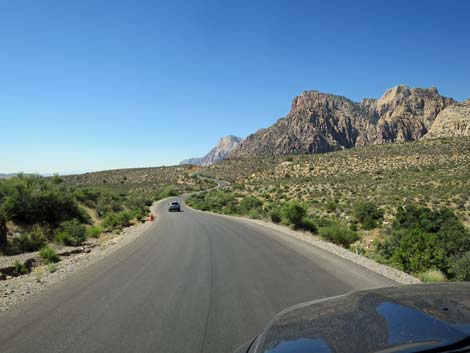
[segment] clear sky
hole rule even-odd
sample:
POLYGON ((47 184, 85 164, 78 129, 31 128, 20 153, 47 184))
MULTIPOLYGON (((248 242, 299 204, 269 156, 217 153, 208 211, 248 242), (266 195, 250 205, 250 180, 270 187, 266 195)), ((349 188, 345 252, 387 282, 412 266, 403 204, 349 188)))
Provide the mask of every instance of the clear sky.
POLYGON ((233 134, 243 137, 274 122, 288 112, 292 98, 304 90, 313 89, 343 95, 356 100, 366 97, 380 97, 386 89, 398 84, 422 87, 436 86, 442 94, 462 100, 470 96, 470 1, 417 1, 295 1, 257 0, 215 1, 65 0, 0 0, 0 172, 57 172, 177 164, 181 159, 205 154, 222 135, 233 134))

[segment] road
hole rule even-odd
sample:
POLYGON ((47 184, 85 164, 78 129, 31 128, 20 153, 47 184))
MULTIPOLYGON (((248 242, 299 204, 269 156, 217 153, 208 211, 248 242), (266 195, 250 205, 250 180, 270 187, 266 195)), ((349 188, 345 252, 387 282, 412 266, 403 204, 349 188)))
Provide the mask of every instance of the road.
POLYGON ((183 206, 183 213, 170 213, 166 211, 166 203, 161 203, 157 210, 157 220, 144 234, 119 250, 18 306, 0 314, 0 352, 39 353, 118 352, 218 353, 229 352, 258 333, 275 313, 291 305, 310 300, 344 293, 352 290, 393 284, 393 282, 348 261, 278 232, 255 225, 193 210, 183 206))

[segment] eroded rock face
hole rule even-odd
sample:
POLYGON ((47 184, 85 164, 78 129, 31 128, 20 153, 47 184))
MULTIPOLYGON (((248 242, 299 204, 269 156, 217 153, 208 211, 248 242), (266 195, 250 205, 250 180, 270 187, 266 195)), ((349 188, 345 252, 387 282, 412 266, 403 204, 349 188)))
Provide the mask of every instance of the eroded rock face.
POLYGON ((427 133, 436 117, 442 110, 455 103, 453 99, 441 96, 436 88, 423 89, 404 86, 397 86, 386 91, 380 99, 364 99, 359 104, 344 97, 319 92, 314 90, 304 92, 293 100, 289 114, 268 128, 260 130, 246 138, 234 151, 230 156, 235 158, 253 155, 275 155, 295 153, 318 153, 364 145, 417 140, 427 133))
POLYGON ((470 99, 461 103, 457 103, 448 107, 440 112, 437 116, 434 122, 428 132, 424 137, 425 138, 454 137, 463 136, 470 136, 470 99))
POLYGON ((180 164, 188 164, 204 166, 208 166, 221 160, 225 159, 240 143, 242 139, 233 135, 229 135, 224 137, 220 139, 214 148, 207 154, 203 157, 197 158, 192 158, 181 161, 180 164))
POLYGON ((362 134, 361 129, 366 128, 368 123, 363 117, 360 105, 346 98, 316 91, 306 91, 293 100, 290 113, 286 117, 279 120, 269 128, 260 130, 246 138, 234 152, 235 156, 244 156, 253 154, 260 155, 299 153, 311 153, 326 152, 355 146, 357 138, 362 134))
POLYGON ((375 143, 400 142, 417 140, 425 135, 430 128, 438 113, 450 105, 456 103, 453 99, 441 96, 435 87, 428 89, 417 88, 411 89, 406 86, 397 86, 386 91, 383 96, 372 104, 371 109, 372 117, 377 118, 376 135, 371 137, 370 142, 375 143))

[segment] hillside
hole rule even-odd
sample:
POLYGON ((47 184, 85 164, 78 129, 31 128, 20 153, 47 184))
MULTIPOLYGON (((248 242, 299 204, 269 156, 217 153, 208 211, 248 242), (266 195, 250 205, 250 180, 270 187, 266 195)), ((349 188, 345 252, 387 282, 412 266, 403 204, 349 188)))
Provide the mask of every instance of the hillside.
POLYGON ((142 193, 148 196, 153 196, 158 192, 166 188, 174 188, 176 193, 181 193, 205 189, 211 184, 192 175, 191 174, 199 169, 192 166, 165 166, 163 167, 135 168, 108 170, 83 174, 64 176, 63 178, 66 183, 74 186, 85 187, 93 187, 106 190, 115 191, 121 191, 137 193, 142 193))
MULTIPOLYGON (((399 85, 386 91, 380 99, 364 99, 358 103, 344 97, 312 90, 303 92, 300 96, 294 98, 288 115, 269 127, 250 135, 235 149, 229 158, 240 158, 252 156, 259 156, 314 153, 319 153, 375 144, 412 141, 420 139, 430 130, 437 115, 448 107, 457 103, 454 99, 441 96, 436 88, 411 88, 407 86, 399 85)), ((438 137, 454 136, 448 128, 447 133, 441 133, 438 137)))
POLYGON ((247 193, 255 196, 266 202, 280 203, 290 199, 298 199, 308 203, 313 211, 320 215, 334 215, 340 218, 349 219, 354 204, 361 201, 372 201, 391 213, 397 207, 410 202, 420 205, 437 208, 446 206, 452 208, 466 224, 470 224, 470 137, 440 139, 362 147, 322 154, 262 157, 226 160, 204 170, 202 174, 234 182, 241 193, 247 193))

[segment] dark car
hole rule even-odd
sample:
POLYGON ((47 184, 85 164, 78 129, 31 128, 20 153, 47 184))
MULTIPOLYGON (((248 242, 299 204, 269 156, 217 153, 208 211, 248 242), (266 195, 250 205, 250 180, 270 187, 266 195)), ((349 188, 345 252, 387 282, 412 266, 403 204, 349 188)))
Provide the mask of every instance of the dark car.
POLYGON ((174 201, 173 201, 168 204, 168 208, 169 212, 176 211, 180 212, 181 211, 181 207, 179 203, 180 202, 174 201))
POLYGON ((444 284, 412 285, 358 291, 336 297, 309 302, 292 307, 278 314, 258 337, 237 349, 235 353, 299 353, 346 352, 350 353, 387 352, 470 352, 470 283, 461 283, 444 284))

